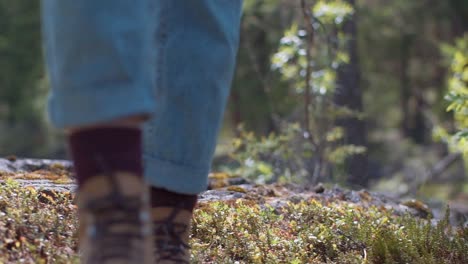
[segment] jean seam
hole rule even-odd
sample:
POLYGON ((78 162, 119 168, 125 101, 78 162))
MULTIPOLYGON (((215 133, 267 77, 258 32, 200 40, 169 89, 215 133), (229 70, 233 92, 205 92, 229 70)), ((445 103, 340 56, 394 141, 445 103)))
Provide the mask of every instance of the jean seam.
MULTIPOLYGON (((156 32, 154 34, 153 44, 156 43, 157 47, 156 53, 155 69, 154 69, 156 77, 154 81, 154 85, 153 89, 155 97, 156 103, 160 104, 163 102, 158 102, 158 89, 165 87, 165 78, 164 67, 166 60, 166 49, 168 29, 167 17, 168 11, 168 1, 163 0, 159 3, 160 7, 156 15, 158 18, 158 23, 156 32)), ((148 128, 145 133, 154 133, 156 129, 153 122, 148 122, 148 128)), ((153 139, 148 142, 148 147, 151 151, 155 149, 154 137, 148 137, 153 139)))

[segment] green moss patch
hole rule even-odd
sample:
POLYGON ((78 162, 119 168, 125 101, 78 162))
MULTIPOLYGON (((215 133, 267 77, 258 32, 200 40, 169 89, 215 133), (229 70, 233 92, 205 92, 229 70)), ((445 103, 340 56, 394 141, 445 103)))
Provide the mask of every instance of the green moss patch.
MULTIPOLYGON (((448 216, 437 223, 407 215, 397 216, 383 207, 363 207, 357 204, 344 201, 331 201, 311 199, 295 202, 287 201, 275 207, 250 200, 237 200, 200 203, 195 212, 192 230, 192 258, 195 263, 377 263, 468 263, 468 227, 453 227, 448 224, 448 216)), ((69 193, 45 191, 22 187, 12 179, 0 184, 0 263, 78 263, 76 229, 76 207, 73 203, 73 195, 69 193)))

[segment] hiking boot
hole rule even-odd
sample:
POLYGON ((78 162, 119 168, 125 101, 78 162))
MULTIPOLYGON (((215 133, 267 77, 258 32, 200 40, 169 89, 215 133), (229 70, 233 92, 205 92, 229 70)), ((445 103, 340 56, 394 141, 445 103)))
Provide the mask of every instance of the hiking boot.
POLYGON ((90 264, 110 264, 151 263, 152 259, 151 229, 150 224, 147 188, 141 177, 129 173, 117 172, 110 175, 101 175, 92 177, 80 187, 77 196, 77 202, 79 210, 79 245, 81 256, 81 263, 90 264))
POLYGON ((188 243, 189 239, 192 214, 190 211, 174 207, 157 207, 151 209, 151 213, 153 226, 154 252, 155 263, 162 264, 190 264, 190 248, 188 243))

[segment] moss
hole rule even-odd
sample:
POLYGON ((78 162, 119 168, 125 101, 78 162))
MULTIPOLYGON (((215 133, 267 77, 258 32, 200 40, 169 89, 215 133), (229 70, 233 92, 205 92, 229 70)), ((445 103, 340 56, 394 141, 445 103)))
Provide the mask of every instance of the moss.
MULTIPOLYGON (((294 203, 290 202, 278 207, 272 207, 248 200, 202 203, 196 208, 192 229, 192 258, 195 263, 293 263, 437 263, 468 263, 468 227, 453 227, 448 224, 448 217, 434 225, 429 221, 408 216, 398 217, 386 209, 374 207, 366 208, 342 201, 326 202, 311 200, 294 203)), ((76 232, 76 207, 73 203, 73 195, 66 193, 36 190, 30 187, 22 187, 14 180, 8 180, 0 185, 0 256, 0 263, 78 263, 76 232)))
POLYGON ((196 211, 193 229, 192 245, 194 257, 200 262, 228 263, 235 261, 242 263, 419 263, 468 263, 468 232, 466 227, 453 228, 448 223, 448 212, 445 219, 433 226, 430 221, 407 216, 400 217, 394 216, 392 212, 374 207, 366 209, 352 204, 340 202, 324 203, 312 200, 295 204, 289 203, 281 208, 264 207, 255 203, 239 201, 226 204, 221 202, 206 204, 196 211))
POLYGON ((247 190, 245 188, 238 186, 230 186, 225 189, 229 191, 244 193, 247 193, 247 190))
POLYGON ((0 187, 0 235, 0 263, 78 263, 78 258, 76 252, 76 238, 75 231, 77 226, 76 219, 76 209, 72 202, 72 197, 64 193, 54 193, 52 197, 50 193, 38 191, 30 187, 22 187, 16 182, 8 178, 0 187))
POLYGON ((46 170, 38 170, 27 172, 19 172, 15 173, 5 172, 0 172, 0 180, 12 179, 31 180, 46 180, 51 181, 57 184, 66 183, 73 183, 73 179, 70 177, 70 173, 65 170, 53 169, 53 170, 50 169, 46 170))
POLYGON ((418 211, 421 217, 426 218, 431 217, 432 215, 431 209, 425 204, 418 200, 412 199, 403 203, 403 205, 405 205, 418 211))

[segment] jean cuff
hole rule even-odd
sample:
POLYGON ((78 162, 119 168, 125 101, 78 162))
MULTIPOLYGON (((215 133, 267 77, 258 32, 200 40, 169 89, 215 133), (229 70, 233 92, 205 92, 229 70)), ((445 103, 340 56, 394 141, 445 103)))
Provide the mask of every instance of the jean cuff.
POLYGON ((145 155, 144 154, 145 177, 150 186, 167 189, 167 190, 183 194, 199 194, 207 189, 208 181, 208 175, 210 168, 199 168, 176 163, 145 155))
POLYGON ((75 92, 72 90, 64 90, 62 94, 58 91, 53 91, 49 99, 49 117, 53 125, 59 128, 75 127, 102 123, 124 117, 139 115, 149 115, 155 110, 155 104, 153 96, 143 92, 135 92, 133 85, 121 85, 110 88, 78 90, 75 92))

